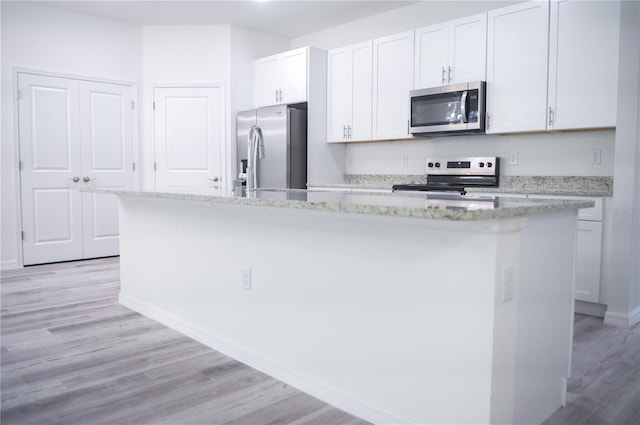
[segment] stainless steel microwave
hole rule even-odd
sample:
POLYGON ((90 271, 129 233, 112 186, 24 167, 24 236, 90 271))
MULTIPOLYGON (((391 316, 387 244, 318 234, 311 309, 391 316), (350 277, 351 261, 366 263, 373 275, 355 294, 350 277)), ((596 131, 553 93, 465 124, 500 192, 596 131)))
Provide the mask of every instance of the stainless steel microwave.
POLYGON ((410 91, 410 131, 413 135, 431 137, 485 133, 486 84, 483 80, 479 82, 464 83, 432 88, 414 90, 410 91))

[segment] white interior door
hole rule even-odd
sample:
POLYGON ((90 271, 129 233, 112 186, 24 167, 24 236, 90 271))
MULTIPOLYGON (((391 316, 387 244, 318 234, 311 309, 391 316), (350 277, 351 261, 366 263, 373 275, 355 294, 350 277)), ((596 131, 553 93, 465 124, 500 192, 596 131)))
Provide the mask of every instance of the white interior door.
POLYGON ((20 172, 23 237, 23 260, 25 265, 83 258, 82 225, 82 208, 79 190, 82 173, 81 167, 80 134, 78 98, 78 82, 73 80, 28 74, 18 74, 19 101, 18 112, 21 168, 20 172))
POLYGON ((224 125, 224 86, 211 86, 207 87, 186 87, 154 88, 155 111, 154 118, 154 126, 156 170, 156 190, 169 190, 188 187, 193 188, 209 188, 217 191, 223 186, 222 182, 221 161, 225 130, 224 125))
POLYGON ((133 165, 133 135, 132 86, 22 73, 18 73, 19 100, 18 113, 21 168, 20 172, 23 243, 23 263, 27 265, 114 255, 118 254, 118 210, 116 197, 79 192, 80 187, 89 185, 113 188, 132 188, 134 180, 133 165))
MULTIPOLYGON (((132 189, 134 180, 133 143, 133 117, 132 90, 131 86, 87 81, 81 81, 79 93, 81 109, 80 113, 82 148, 82 169, 81 184, 91 186, 109 188, 132 189)), ((89 193, 82 193, 83 233, 84 258, 118 255, 119 222, 118 217, 118 202, 115 196, 89 193)))

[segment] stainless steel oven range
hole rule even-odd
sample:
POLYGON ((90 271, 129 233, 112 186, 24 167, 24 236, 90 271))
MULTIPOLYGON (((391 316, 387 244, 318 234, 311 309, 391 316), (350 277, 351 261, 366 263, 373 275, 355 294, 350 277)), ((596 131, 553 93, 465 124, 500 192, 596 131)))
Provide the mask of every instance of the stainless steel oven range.
POLYGON ((461 158, 430 158, 426 159, 427 180, 426 184, 401 184, 393 185, 393 191, 448 192, 453 192, 465 195, 467 188, 477 188, 498 187, 499 183, 499 157, 463 157, 461 158))

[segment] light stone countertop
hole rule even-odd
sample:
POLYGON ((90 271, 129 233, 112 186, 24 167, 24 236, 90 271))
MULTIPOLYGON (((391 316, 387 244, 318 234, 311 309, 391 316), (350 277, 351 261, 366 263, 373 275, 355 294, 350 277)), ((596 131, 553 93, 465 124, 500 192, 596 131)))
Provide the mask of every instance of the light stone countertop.
MULTIPOLYGON (((468 188, 470 192, 525 194, 577 196, 594 197, 604 197, 613 195, 613 178, 606 176, 511 176, 501 175, 500 184, 498 188, 468 188)), ((390 190, 394 184, 426 184, 426 175, 381 175, 347 174, 344 178, 346 183, 327 183, 317 182, 307 185, 311 188, 371 189, 383 189, 390 190)))
POLYGON ((363 193, 285 189, 260 189, 248 197, 244 194, 234 195, 217 195, 214 189, 186 189, 179 191, 164 192, 152 191, 138 191, 89 187, 81 189, 84 193, 112 194, 124 197, 147 198, 204 202, 218 204, 260 206, 359 214, 406 217, 425 219, 455 221, 471 221, 508 219, 592 207, 595 202, 587 200, 567 200, 559 199, 549 200, 487 196, 441 194, 397 193, 363 193))

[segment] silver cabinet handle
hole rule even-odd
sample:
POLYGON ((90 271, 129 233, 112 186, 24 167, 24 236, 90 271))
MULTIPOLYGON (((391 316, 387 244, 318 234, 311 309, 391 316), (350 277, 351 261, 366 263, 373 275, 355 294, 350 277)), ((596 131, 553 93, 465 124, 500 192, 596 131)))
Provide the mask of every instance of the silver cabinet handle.
POLYGON ((343 138, 346 139, 347 135, 347 126, 345 125, 343 125, 343 138))
POLYGON ((96 180, 97 179, 94 179, 90 178, 86 176, 82 178, 83 182, 88 183, 88 182, 96 180))
POLYGON ((442 70, 442 84, 446 83, 445 82, 445 68, 443 65, 442 70))
POLYGON ((283 90, 281 88, 279 91, 279 101, 282 102, 283 95, 282 97, 283 90))
POLYGON ((278 101, 278 89, 275 89, 275 100, 277 104, 278 101))
POLYGON ((451 67, 449 65, 448 67, 448 82, 451 82, 452 80, 452 71, 453 71, 451 67))
POLYGON ((79 182, 80 178, 77 176, 75 176, 72 178, 67 179, 70 180, 76 183, 79 182))
POLYGON ((549 125, 551 126, 553 123, 554 115, 553 117, 554 112, 552 107, 549 107, 549 125))
POLYGON ((347 130, 348 128, 347 134, 348 138, 351 138, 351 130, 352 130, 350 125, 348 125, 347 130))
POLYGON ((219 181, 219 177, 215 176, 217 177, 211 178, 206 179, 212 181, 214 182, 218 182, 219 181))

